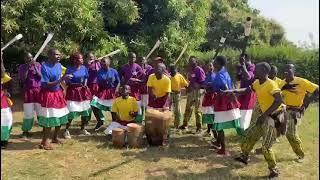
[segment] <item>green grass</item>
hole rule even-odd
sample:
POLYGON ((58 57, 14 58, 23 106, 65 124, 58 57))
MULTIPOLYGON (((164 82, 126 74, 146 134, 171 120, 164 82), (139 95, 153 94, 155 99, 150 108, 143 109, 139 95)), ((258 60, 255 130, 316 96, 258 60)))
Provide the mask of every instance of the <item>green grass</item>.
MULTIPOLYGON (((231 151, 232 157, 219 157, 213 152, 208 150, 209 140, 190 134, 179 135, 175 134, 171 137, 170 146, 166 148, 158 147, 147 147, 140 149, 114 149, 111 143, 107 141, 103 135, 98 135, 90 137, 84 137, 78 136, 66 141, 63 145, 55 147, 54 151, 46 151, 37 149, 41 136, 41 130, 38 126, 33 128, 34 135, 32 140, 26 141, 19 138, 22 116, 21 107, 14 106, 14 126, 8 150, 1 151, 1 179, 8 179, 109 179, 218 179, 263 179, 268 174, 267 165, 262 155, 253 155, 251 163, 247 166, 242 165, 231 159, 239 153, 239 141, 235 134, 234 130, 227 131, 227 146, 231 151)), ((279 179, 318 179, 319 175, 319 146, 319 136, 318 132, 319 126, 319 117, 318 104, 314 104, 307 111, 299 130, 306 154, 306 159, 301 165, 294 161, 296 157, 287 141, 284 137, 280 137, 280 143, 275 143, 274 148, 281 174, 279 179)), ((79 127, 79 120, 73 122, 73 129, 72 134, 77 134, 79 127)), ((95 120, 92 120, 89 127, 92 129, 95 124, 95 120)), ((21 104, 17 99, 14 104, 21 104)), ((196 124, 191 121, 191 125, 196 124)))

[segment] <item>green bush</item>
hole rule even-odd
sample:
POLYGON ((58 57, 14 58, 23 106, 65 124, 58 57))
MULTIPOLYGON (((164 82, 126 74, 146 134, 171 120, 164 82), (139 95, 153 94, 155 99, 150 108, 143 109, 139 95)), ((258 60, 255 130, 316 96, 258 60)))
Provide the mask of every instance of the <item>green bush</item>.
MULTIPOLYGON (((261 46, 253 46, 247 49, 248 53, 251 57, 254 63, 263 62, 267 62, 278 67, 279 74, 277 75, 281 78, 284 78, 283 69, 286 64, 291 63, 296 64, 296 75, 307 79, 317 84, 319 83, 319 50, 310 50, 298 48, 290 46, 276 46, 272 47, 263 45, 261 46)), ((240 51, 233 49, 225 49, 218 55, 223 55, 228 58, 228 62, 227 67, 230 73, 233 78, 235 77, 235 66, 238 62, 240 51)), ((204 64, 204 61, 207 61, 213 58, 214 52, 210 51, 208 52, 193 52, 193 54, 197 56, 201 62, 201 64, 204 64)))

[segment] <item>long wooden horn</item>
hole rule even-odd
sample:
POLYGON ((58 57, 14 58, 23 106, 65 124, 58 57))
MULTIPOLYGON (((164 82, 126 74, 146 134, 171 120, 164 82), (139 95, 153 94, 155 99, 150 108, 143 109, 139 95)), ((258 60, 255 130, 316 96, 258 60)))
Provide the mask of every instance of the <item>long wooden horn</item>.
POLYGON ((50 41, 53 37, 53 33, 49 33, 46 39, 39 50, 38 51, 36 55, 35 55, 33 59, 34 59, 35 62, 36 60, 40 54, 44 49, 45 47, 50 41))
POLYGON ((151 50, 146 57, 147 60, 155 50, 156 49, 160 46, 161 42, 162 41, 158 40, 157 41, 151 50))
POLYGON ((122 50, 118 49, 110 53, 108 53, 108 54, 103 56, 97 59, 101 59, 105 57, 112 56, 120 52, 122 50))
POLYGON ((176 65, 186 50, 188 46, 188 42, 184 47, 179 56, 176 60, 174 64, 175 65, 176 65))
POLYGON ((4 47, 1 48, 1 52, 2 51, 8 47, 10 45, 16 41, 21 39, 23 36, 22 34, 19 34, 17 35, 6 44, 5 43, 4 47))

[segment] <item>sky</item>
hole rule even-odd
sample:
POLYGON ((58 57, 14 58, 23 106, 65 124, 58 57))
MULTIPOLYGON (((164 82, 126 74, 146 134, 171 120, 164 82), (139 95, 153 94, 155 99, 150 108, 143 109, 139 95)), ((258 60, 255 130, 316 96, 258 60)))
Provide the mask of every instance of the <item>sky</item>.
POLYGON ((275 20, 283 26, 286 32, 287 39, 297 44, 300 41, 305 41, 310 42, 309 37, 309 33, 313 33, 313 36, 316 43, 319 44, 319 0, 248 0, 250 6, 254 8, 259 10, 261 15, 267 18, 271 18, 275 20))

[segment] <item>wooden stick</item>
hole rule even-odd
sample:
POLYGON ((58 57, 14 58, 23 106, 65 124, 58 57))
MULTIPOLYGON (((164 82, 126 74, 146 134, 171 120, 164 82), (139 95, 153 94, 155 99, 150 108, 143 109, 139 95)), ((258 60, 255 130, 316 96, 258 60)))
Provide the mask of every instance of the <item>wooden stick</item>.
POLYGON ((120 52, 122 50, 118 49, 110 53, 99 58, 97 59, 101 59, 109 56, 112 56, 120 52))
POLYGON ((184 47, 179 56, 176 60, 174 64, 175 66, 177 63, 180 59, 186 50, 188 46, 188 42, 184 47))
POLYGON ((47 44, 49 43, 53 36, 53 33, 49 33, 46 39, 39 50, 38 51, 36 55, 35 55, 33 59, 34 59, 35 62, 36 60, 40 54, 44 49, 47 44))
POLYGON ((19 34, 17 35, 6 44, 5 44, 3 48, 1 48, 1 52, 2 51, 8 47, 10 45, 16 41, 21 39, 23 36, 22 34, 19 34))
POLYGON ((146 57, 146 59, 148 59, 154 51, 156 49, 160 46, 161 42, 162 41, 158 40, 157 41, 154 46, 151 50, 146 57))

